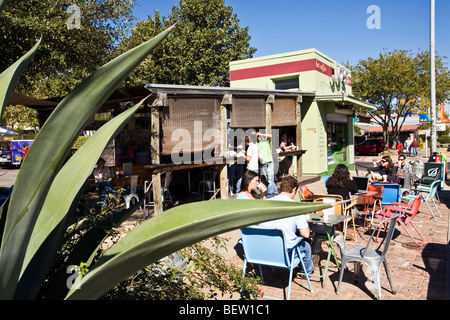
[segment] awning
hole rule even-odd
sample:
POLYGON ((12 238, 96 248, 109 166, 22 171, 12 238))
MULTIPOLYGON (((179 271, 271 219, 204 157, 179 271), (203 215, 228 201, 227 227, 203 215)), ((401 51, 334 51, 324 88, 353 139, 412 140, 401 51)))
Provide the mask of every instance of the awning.
POLYGON ((339 105, 342 105, 342 107, 357 107, 374 110, 376 109, 376 106, 367 102, 365 102, 354 97, 349 95, 342 94, 340 94, 335 95, 316 95, 315 100, 318 101, 329 102, 333 102, 339 105))
POLYGON ((50 107, 55 108, 58 104, 58 102, 49 100, 38 99, 14 92, 12 92, 9 98, 7 105, 22 105, 35 109, 44 109, 50 107))
POLYGON ((8 129, 3 127, 0 127, 0 135, 19 135, 19 134, 8 129))

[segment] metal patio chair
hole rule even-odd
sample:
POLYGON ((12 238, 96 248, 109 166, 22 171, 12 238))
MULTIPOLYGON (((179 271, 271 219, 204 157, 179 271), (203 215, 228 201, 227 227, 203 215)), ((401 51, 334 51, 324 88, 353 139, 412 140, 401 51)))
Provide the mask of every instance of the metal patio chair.
POLYGON ((340 248, 342 261, 340 266, 339 279, 336 291, 338 295, 343 277, 344 270, 349 262, 354 262, 355 266, 354 271, 354 277, 356 283, 361 270, 361 263, 366 264, 370 269, 372 273, 377 295, 381 301, 381 287, 380 274, 381 264, 384 265, 391 289, 393 294, 397 294, 393 286, 386 259, 386 257, 399 215, 396 215, 388 219, 383 220, 373 231, 365 247, 361 247, 357 246, 352 248, 347 248, 345 240, 342 235, 335 238, 334 240, 340 248), (388 231, 386 236, 376 249, 370 249, 376 232, 386 223, 389 223, 388 231))

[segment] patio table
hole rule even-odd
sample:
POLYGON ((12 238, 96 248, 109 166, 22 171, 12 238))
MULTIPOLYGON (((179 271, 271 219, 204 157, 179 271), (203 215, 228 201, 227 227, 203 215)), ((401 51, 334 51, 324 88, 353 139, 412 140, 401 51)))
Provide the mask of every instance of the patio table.
MULTIPOLYGON (((315 234, 314 238, 318 237, 329 241, 329 249, 326 264, 322 275, 312 275, 310 276, 322 278, 322 287, 324 287, 331 257, 331 254, 333 254, 337 267, 339 268, 339 263, 333 246, 333 242, 335 235, 335 229, 336 225, 347 220, 352 218, 350 216, 340 215, 329 215, 325 220, 323 215, 314 213, 310 214, 307 214, 306 217, 307 222, 317 225, 321 225, 325 226, 326 234, 326 238, 321 234, 315 234)), ((313 255, 314 253, 315 245, 312 251, 313 255)))

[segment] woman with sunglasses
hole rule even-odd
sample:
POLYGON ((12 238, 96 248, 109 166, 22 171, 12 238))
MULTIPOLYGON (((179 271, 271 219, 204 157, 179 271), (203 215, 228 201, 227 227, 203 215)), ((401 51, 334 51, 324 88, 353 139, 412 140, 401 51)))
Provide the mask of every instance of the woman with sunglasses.
POLYGON ((260 182, 260 176, 255 172, 250 170, 246 170, 243 174, 239 193, 235 199, 267 199, 267 188, 264 184, 260 182), (257 190, 261 191, 258 194, 257 190))
POLYGON ((371 182, 399 182, 396 178, 397 171, 397 167, 394 164, 390 156, 383 156, 381 160, 380 161, 380 165, 376 167, 366 169, 368 170, 368 171, 371 175, 371 182))

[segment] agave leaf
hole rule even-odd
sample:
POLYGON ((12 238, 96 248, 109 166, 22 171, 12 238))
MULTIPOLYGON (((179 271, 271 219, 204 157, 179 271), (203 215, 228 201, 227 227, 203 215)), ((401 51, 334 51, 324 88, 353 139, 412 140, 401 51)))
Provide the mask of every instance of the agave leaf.
MULTIPOLYGON (((1 119, 6 105, 8 101, 9 97, 15 86, 19 78, 32 59, 40 44, 41 38, 30 50, 12 65, 7 69, 0 74, 0 119, 1 119)), ((2 4, 0 1, 0 11, 2 4)))
POLYGON ((263 221, 297 215, 324 209, 331 205, 322 204, 276 201, 264 201, 236 200, 218 200, 203 202, 199 202, 178 206, 168 210, 148 220, 132 231, 109 249, 104 254, 94 266, 81 280, 78 286, 74 286, 65 299, 96 299, 100 297, 115 285, 150 264, 180 249, 207 238, 218 234, 263 221))
MULTIPOLYGON (((83 235, 77 243, 68 257, 65 263, 67 267, 75 265, 78 266, 82 262, 86 263, 89 268, 93 259, 100 247, 108 236, 108 231, 118 227, 138 209, 143 203, 145 198, 143 196, 139 202, 127 209, 115 212, 97 224, 83 235)), ((67 283, 68 274, 66 270, 62 269, 58 273, 54 279, 51 287, 46 294, 47 299, 57 300, 64 299, 69 290, 67 283)))
POLYGON ((52 263, 71 217, 71 208, 77 198, 76 196, 80 191, 93 170, 104 149, 112 138, 121 130, 142 104, 144 99, 133 107, 114 118, 104 125, 91 137, 83 145, 68 161, 59 172, 55 178, 50 188, 37 220, 27 248, 20 277, 20 282, 15 297, 17 299, 34 299, 52 263))
POLYGON ((1 13, 8 2, 10 0, 0 0, 0 13, 1 13))
POLYGON ((0 299, 11 299, 14 295, 15 287, 18 282, 19 276, 31 233, 51 183, 62 165, 78 135, 87 123, 120 83, 140 64, 156 45, 164 39, 172 29, 171 27, 147 42, 119 56, 96 71, 82 82, 62 100, 44 125, 29 150, 17 177, 8 210, 0 255, 0 299))

